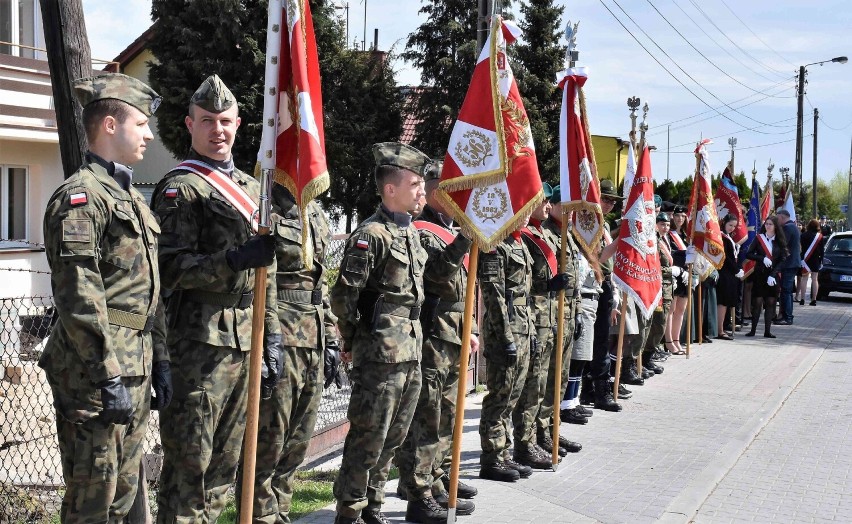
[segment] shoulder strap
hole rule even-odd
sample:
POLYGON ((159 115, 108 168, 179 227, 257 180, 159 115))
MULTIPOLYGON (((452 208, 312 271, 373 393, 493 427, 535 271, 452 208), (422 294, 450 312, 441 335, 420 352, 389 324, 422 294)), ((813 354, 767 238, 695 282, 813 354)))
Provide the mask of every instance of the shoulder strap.
POLYGON ((191 172, 197 175, 220 193, 243 217, 249 224, 252 229, 256 234, 258 227, 258 206, 246 192, 228 176, 216 169, 201 161, 188 159, 182 162, 172 170, 183 170, 191 172))

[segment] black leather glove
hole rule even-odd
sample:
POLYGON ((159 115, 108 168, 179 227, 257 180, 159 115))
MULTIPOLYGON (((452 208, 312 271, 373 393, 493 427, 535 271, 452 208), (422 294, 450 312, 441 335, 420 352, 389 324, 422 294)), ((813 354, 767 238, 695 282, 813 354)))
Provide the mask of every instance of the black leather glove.
POLYGON ((261 382, 262 390, 262 398, 266 399, 271 397, 273 391, 283 374, 283 349, 280 335, 268 333, 264 335, 264 347, 262 369, 262 378, 261 382))
POLYGON ((245 270, 250 268, 265 267, 272 263, 275 253, 275 239, 273 235, 257 235, 252 237, 239 247, 233 248, 226 253, 226 259, 229 266, 234 272, 245 270))
POLYGON ((579 316, 575 316, 575 323, 573 339, 578 340, 582 336, 584 329, 584 325, 580 320, 579 316))
POLYGON ((337 385, 338 389, 342 388, 342 379, 340 371, 340 365, 339 342, 335 340, 333 341, 327 341, 324 350, 324 387, 328 388, 333 381, 337 385))
POLYGON ((531 339, 530 344, 531 352, 531 356, 535 357, 538 356, 539 352, 540 346, 539 342, 536 336, 532 336, 531 339))
POLYGON ((170 404, 173 394, 172 380, 169 361, 159 361, 153 363, 152 370, 152 384, 155 394, 151 399, 151 410, 161 410, 165 408, 170 404))
POLYGON ((507 364, 511 365, 515 365, 518 359, 517 352, 517 348, 514 342, 510 342, 505 348, 505 352, 506 360, 507 364))
POLYGON ((123 384, 120 375, 97 384, 101 391, 101 398, 103 407, 99 416, 106 424, 128 424, 132 419, 134 412, 130 396, 126 388, 123 384))
POLYGON ((569 285, 569 275, 566 273, 558 273, 552 278, 548 282, 547 287, 548 291, 553 292, 557 292, 563 290, 567 290, 569 285))

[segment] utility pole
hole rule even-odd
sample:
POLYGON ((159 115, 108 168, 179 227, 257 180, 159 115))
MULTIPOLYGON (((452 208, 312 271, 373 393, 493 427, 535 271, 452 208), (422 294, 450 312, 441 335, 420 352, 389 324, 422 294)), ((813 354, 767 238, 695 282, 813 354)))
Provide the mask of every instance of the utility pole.
POLYGON ((670 156, 670 125, 668 125, 667 128, 667 153, 666 176, 666 180, 669 181, 670 156))
POLYGON ((817 139, 818 117, 818 109, 814 107, 814 120, 813 143, 813 186, 812 190, 813 212, 812 217, 818 219, 817 194, 818 175, 817 166, 817 146, 818 144, 817 139))
POLYGON ((69 177, 81 166, 88 146, 82 121, 82 108, 73 95, 72 82, 77 79, 92 76, 91 53, 87 37, 83 10, 81 0, 40 0, 44 30, 46 50, 50 72, 59 139, 61 159, 65 178, 69 177))
POLYGON ((734 169, 735 149, 737 142, 737 137, 732 137, 728 139, 728 143, 731 147, 730 170, 731 175, 733 180, 734 174, 735 176, 734 169))
POLYGON ((797 118, 796 141, 796 149, 794 171, 795 185, 801 188, 802 180, 802 153, 803 131, 803 104, 806 66, 800 66, 797 85, 797 118))
POLYGON ((477 56, 481 51, 487 38, 490 26, 490 18, 492 14, 494 0, 478 0, 478 11, 477 34, 477 56))

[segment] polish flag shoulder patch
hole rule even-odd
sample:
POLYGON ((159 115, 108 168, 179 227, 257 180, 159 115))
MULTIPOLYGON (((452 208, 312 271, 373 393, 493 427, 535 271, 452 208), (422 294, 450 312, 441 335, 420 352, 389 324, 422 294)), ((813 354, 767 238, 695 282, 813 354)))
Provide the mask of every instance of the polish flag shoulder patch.
POLYGON ((177 198, 178 194, 178 189, 176 188, 167 188, 164 193, 165 198, 172 199, 177 198))
POLYGON ((362 250, 368 250, 369 248, 369 244, 367 240, 363 239, 359 239, 356 243, 355 247, 362 250))
POLYGON ((84 190, 83 192, 73 193, 70 196, 70 204, 73 206, 78 206, 88 204, 88 199, 87 194, 84 190))

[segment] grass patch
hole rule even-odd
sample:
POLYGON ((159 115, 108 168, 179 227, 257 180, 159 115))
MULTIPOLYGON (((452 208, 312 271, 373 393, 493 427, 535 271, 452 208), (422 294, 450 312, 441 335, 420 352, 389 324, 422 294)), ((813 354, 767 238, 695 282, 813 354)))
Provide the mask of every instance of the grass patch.
MULTIPOLYGON (((337 470, 328 471, 312 470, 296 471, 293 497, 289 516, 291 520, 295 520, 331 504, 335 500, 332 492, 333 482, 337 475, 337 470)), ((218 522, 224 524, 232 524, 239 521, 234 498, 230 496, 229 501, 218 522)))

